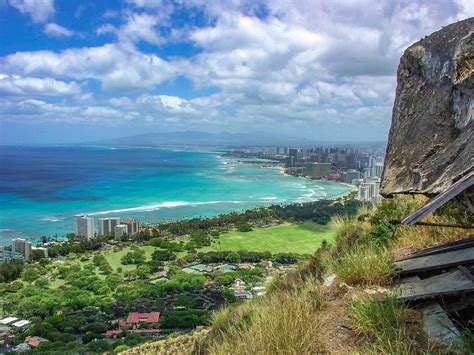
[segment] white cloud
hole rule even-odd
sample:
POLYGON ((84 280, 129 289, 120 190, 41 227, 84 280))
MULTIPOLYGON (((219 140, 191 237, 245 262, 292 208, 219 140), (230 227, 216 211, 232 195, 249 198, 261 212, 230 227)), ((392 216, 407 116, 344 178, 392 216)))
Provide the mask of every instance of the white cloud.
POLYGON ((78 84, 74 82, 67 83, 50 78, 41 78, 13 76, 2 74, 0 74, 0 93, 4 95, 49 95, 53 96, 70 95, 78 94, 81 90, 78 84))
POLYGON ((334 0, 330 2, 310 0, 290 2, 284 0, 254 1, 217 1, 192 0, 184 2, 129 0, 113 22, 104 24, 96 30, 97 34, 112 33, 116 35, 114 42, 100 46, 69 49, 58 52, 51 51, 19 52, 0 59, 1 69, 9 75, 0 79, 6 91, 20 98, 0 101, 0 113, 28 119, 98 122, 102 120, 108 124, 118 124, 132 120, 139 125, 168 125, 185 129, 194 124, 215 130, 272 129, 278 128, 290 133, 317 137, 362 135, 357 138, 384 139, 388 129, 396 85, 395 74, 400 56, 408 45, 452 22, 474 14, 471 2, 463 0, 447 0, 440 2, 425 0, 377 1, 366 0, 352 1, 334 0), (197 91, 210 88, 213 93, 192 99, 163 94, 159 85, 178 76, 191 80, 197 91), (206 25, 172 27, 170 19, 174 12, 186 10, 191 14, 197 9, 204 9, 206 25), (179 44, 192 45, 199 50, 187 57, 160 58, 161 46, 166 43, 179 44), (53 89, 61 83, 74 89, 77 80, 100 82, 102 90, 86 92, 89 85, 83 84, 79 93, 65 94, 53 89), (31 83, 27 89, 11 82, 14 74, 28 80, 53 80, 57 83, 43 82, 43 91, 31 83), (60 103, 43 97, 46 95, 65 95, 60 103), (24 100, 28 92, 43 104, 24 100))
POLYGON ((74 32, 66 28, 55 23, 49 23, 44 26, 44 27, 43 31, 48 35, 52 37, 69 37, 74 35, 74 32))
POLYGON ((100 47, 69 49, 58 53, 50 51, 20 52, 7 56, 3 62, 6 68, 15 74, 41 76, 58 76, 76 79, 94 79, 102 81, 103 90, 114 91, 133 90, 152 87, 174 76, 175 69, 172 65, 153 54, 142 53, 132 48, 125 48, 115 44, 108 44, 100 47))
POLYGON ((33 22, 40 23, 46 22, 53 15, 55 11, 54 4, 54 0, 8 0, 9 4, 14 7, 23 14, 29 15, 32 18, 33 22))

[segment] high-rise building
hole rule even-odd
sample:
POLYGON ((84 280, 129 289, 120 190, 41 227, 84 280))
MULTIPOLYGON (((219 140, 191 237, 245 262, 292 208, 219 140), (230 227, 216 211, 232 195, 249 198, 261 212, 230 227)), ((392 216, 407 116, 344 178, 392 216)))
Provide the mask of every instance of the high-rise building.
POLYGON ((119 224, 114 227, 114 238, 119 241, 125 236, 128 234, 128 226, 125 224, 119 224))
POLYGON ((305 175, 308 176, 318 179, 323 178, 329 177, 331 174, 331 165, 332 164, 328 163, 307 162, 305 165, 305 175))
POLYGON ((122 225, 126 225, 127 227, 127 234, 131 236, 137 234, 139 230, 139 223, 137 220, 133 219, 129 219, 129 220, 122 222, 122 225))
POLYGON ((380 191, 380 178, 376 177, 370 177, 364 179, 362 183, 361 181, 358 186, 358 200, 371 201, 377 204, 381 200, 380 191))
POLYGON ((120 218, 118 217, 112 217, 110 218, 99 218, 98 221, 98 234, 101 235, 114 235, 115 227, 116 225, 120 224, 120 218))
POLYGON ((290 148, 289 150, 288 148, 288 155, 289 157, 294 159, 294 161, 297 161, 298 157, 298 149, 294 148, 290 148))
POLYGON ((89 215, 80 214, 82 215, 76 215, 75 218, 76 218, 75 231, 76 236, 87 237, 85 238, 90 239, 94 237, 95 230, 94 225, 94 220, 93 218, 88 216, 89 215))
POLYGON ((344 181, 350 183, 352 183, 352 181, 360 178, 360 172, 357 170, 350 169, 344 173, 344 181))
POLYGON ((380 162, 375 162, 373 166, 371 170, 372 170, 371 175, 373 177, 382 177, 383 168, 384 164, 380 162))
POLYGON ((24 239, 18 238, 12 240, 12 252, 21 254, 26 259, 24 260, 29 260, 31 258, 32 252, 32 244, 24 239))

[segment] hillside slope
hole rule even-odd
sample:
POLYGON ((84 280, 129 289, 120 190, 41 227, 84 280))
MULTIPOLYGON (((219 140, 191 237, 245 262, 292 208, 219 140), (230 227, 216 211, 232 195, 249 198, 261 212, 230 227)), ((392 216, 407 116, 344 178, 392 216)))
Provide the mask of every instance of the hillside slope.
MULTIPOLYGON (((439 243, 461 239, 466 236, 462 230, 451 228, 433 228, 421 226, 391 226, 388 221, 401 218, 426 202, 426 198, 399 197, 391 200, 386 200, 374 209, 362 211, 353 219, 335 217, 331 224, 336 234, 336 241, 332 246, 319 249, 310 260, 297 271, 282 277, 275 277, 266 296, 242 304, 232 309, 224 309, 215 314, 210 331, 205 333, 200 332, 167 340, 147 344, 140 348, 130 350, 127 354, 151 353, 204 354, 253 353, 265 354, 284 353, 315 353, 322 352, 337 353, 372 352, 395 353, 421 353, 448 350, 427 338, 422 329, 421 315, 389 295, 389 290, 395 281, 392 276, 394 257, 439 243), (322 282, 329 275, 336 279, 330 284, 322 282)), ((466 223, 470 217, 453 206, 446 206, 427 220, 440 223, 466 223)), ((454 345, 460 351, 462 346, 468 346, 467 340, 454 345)))

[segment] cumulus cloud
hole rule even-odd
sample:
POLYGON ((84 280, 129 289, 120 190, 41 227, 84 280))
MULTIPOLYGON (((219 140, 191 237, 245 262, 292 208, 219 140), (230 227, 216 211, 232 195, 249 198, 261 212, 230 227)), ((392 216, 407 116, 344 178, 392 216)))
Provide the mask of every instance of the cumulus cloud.
POLYGON ((15 75, 10 75, 0 74, 0 93, 4 95, 19 95, 23 96, 28 95, 48 95, 52 96, 73 95, 80 93, 81 90, 79 85, 74 82, 67 83, 50 78, 45 78, 23 77, 15 75))
POLYGON ((54 0, 8 0, 8 3, 22 13, 22 14, 29 15, 34 22, 38 23, 42 23, 46 21, 53 15, 55 11, 54 4, 54 0))
POLYGON ((74 32, 66 28, 55 23, 49 23, 44 26, 43 32, 44 31, 48 36, 55 37, 70 37, 74 35, 74 32))
POLYGON ((95 79, 101 82, 104 90, 113 91, 126 91, 152 87, 172 77, 175 71, 174 66, 153 54, 146 54, 131 48, 125 48, 115 44, 107 44, 100 47, 70 49, 59 52, 46 51, 26 52, 19 52, 5 57, 3 61, 5 67, 13 73, 22 75, 43 76, 58 76, 76 79, 95 79))
MULTIPOLYGON (((0 64, 7 76, 0 78, 0 91, 21 97, 15 100, 3 99, 0 106, 0 114, 12 113, 16 118, 31 119, 100 122, 111 124, 133 121, 139 124, 169 125, 186 128, 193 124, 212 129, 244 130, 251 126, 255 131, 277 127, 291 133, 315 137, 342 137, 360 132, 365 138, 384 139, 388 129, 396 84, 395 73, 400 56, 408 45, 450 23, 473 15, 472 1, 450 0, 435 2, 428 0, 374 1, 368 0, 351 1, 335 0, 330 2, 309 0, 290 2, 282 0, 254 1, 217 1, 191 0, 182 2, 127 0, 121 12, 96 29, 96 34, 114 33, 113 42, 98 46, 73 48, 60 51, 45 50, 10 54, 0 59, 0 64), (191 82, 195 91, 186 95, 165 95, 160 86, 182 76, 191 82), (193 47, 187 56, 163 55, 162 46, 193 47), (203 16, 195 25, 179 24, 179 17, 185 11, 190 18, 197 12, 203 16), (87 92, 87 82, 100 83, 100 90, 87 92), (49 102, 45 95, 62 95, 63 101, 49 102), (351 128, 345 130, 335 129, 338 125, 351 128), (86 82, 80 88, 76 81, 86 82), (28 92, 33 97, 26 100, 28 92)), ((57 28, 56 35, 68 36, 67 28, 63 33, 57 28)))

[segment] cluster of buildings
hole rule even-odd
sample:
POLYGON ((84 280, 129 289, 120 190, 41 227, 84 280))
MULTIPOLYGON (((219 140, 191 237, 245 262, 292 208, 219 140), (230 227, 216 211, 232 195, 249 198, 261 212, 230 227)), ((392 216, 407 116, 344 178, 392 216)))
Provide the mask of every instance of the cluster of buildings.
POLYGON ((140 226, 138 221, 134 219, 129 219, 121 222, 119 217, 99 218, 98 221, 98 234, 96 234, 95 223, 94 218, 85 214, 75 215, 75 233, 77 236, 84 237, 88 239, 94 238, 96 235, 105 236, 114 236, 115 240, 121 240, 123 237, 136 235, 139 231, 140 226))
MULTIPOLYGON (((89 239, 93 238, 97 235, 113 236, 115 240, 121 240, 126 236, 132 236, 137 234, 140 229, 140 225, 138 221, 134 219, 129 219, 121 222, 119 217, 103 218, 98 218, 98 233, 96 233, 94 218, 87 215, 75 215, 75 235, 89 239)), ((11 250, 7 250, 2 246, 0 246, 0 264, 10 262, 15 260, 24 261, 32 260, 34 251, 40 251, 44 257, 48 257, 48 247, 36 247, 28 240, 20 238, 12 239, 11 250)))
POLYGON ((232 290, 233 294, 237 299, 246 300, 251 300, 253 297, 253 295, 259 296, 263 296, 265 293, 265 286, 259 283, 248 289, 246 282, 239 278, 238 277, 230 287, 230 290, 232 290))
POLYGON ((38 346, 38 345, 47 340, 40 337, 35 337, 27 336, 24 340, 24 342, 17 345, 13 347, 12 343, 17 337, 18 331, 22 331, 26 329, 31 323, 31 321, 17 318, 16 317, 8 316, 0 320, 0 353, 15 352, 20 352, 27 351, 38 346))
POLYGON ((284 162, 287 173, 291 175, 299 176, 303 176, 315 179, 323 179, 344 182, 357 186, 358 192, 358 199, 376 203, 380 201, 381 197, 379 194, 381 180, 383 169, 383 153, 365 152, 359 149, 355 148, 321 147, 311 148, 296 148, 276 147, 274 157, 284 162))
POLYGON ((0 246, 0 264, 16 260, 23 261, 27 261, 32 259, 34 251, 39 251, 45 256, 43 257, 48 257, 48 249, 44 247, 35 247, 32 243, 27 240, 21 238, 17 238, 12 240, 12 245, 11 250, 5 250, 3 246, 0 246))

